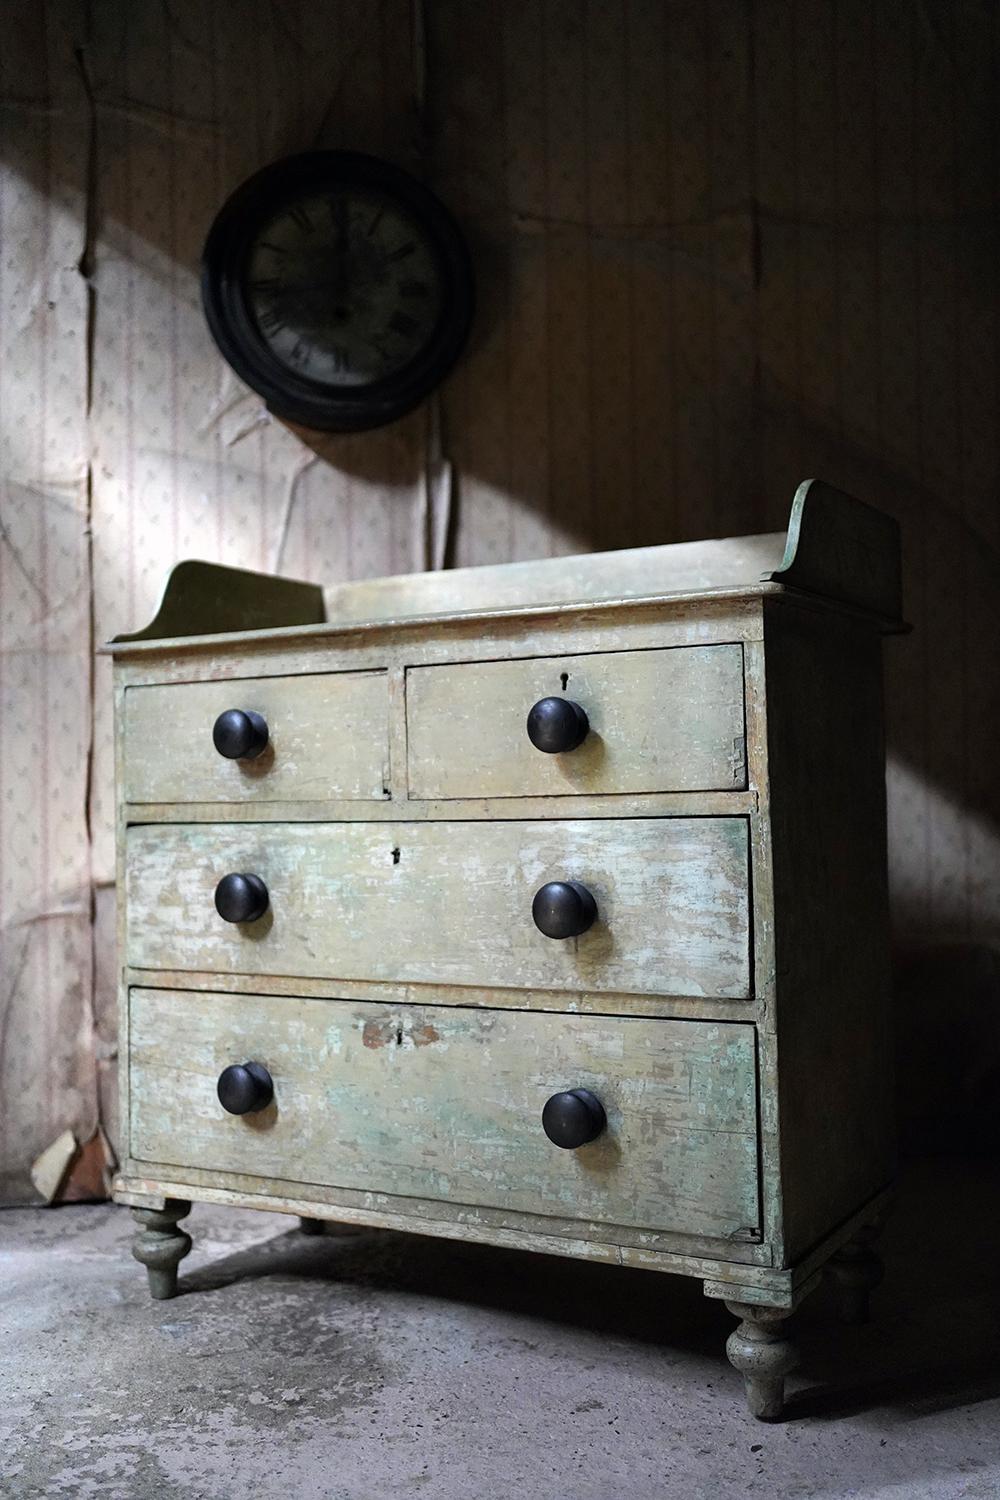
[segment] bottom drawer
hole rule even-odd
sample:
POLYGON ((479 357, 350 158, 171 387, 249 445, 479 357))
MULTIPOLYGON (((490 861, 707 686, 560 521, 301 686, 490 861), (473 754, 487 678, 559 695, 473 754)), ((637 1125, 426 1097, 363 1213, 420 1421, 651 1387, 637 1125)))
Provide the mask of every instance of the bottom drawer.
POLYGON ((724 1238, 759 1226, 754 1031, 750 1025, 207 993, 132 988, 130 995, 130 1155, 139 1161, 415 1197, 724 1238), (606 1109, 607 1127, 594 1141, 575 1150, 554 1146, 542 1129, 542 1109, 552 1094, 576 1088, 590 1089, 606 1109), (217 1100, 217 1078, 225 1066, 250 1060, 265 1066, 273 1079, 274 1101, 259 1113, 228 1115, 217 1100))

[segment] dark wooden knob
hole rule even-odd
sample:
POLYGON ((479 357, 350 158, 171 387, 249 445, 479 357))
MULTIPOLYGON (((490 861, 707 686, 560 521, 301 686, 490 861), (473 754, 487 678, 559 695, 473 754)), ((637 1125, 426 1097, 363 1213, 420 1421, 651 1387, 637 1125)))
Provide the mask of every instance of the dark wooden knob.
POLYGON ((594 1140, 605 1129, 607 1121, 605 1110, 599 1099, 587 1089, 579 1088, 553 1095, 545 1104, 542 1114, 542 1124, 546 1135, 554 1144, 564 1149, 576 1149, 594 1140))
POLYGON ((258 920, 268 909, 269 895, 266 885, 260 877, 251 873, 229 873, 220 880, 215 890, 215 905, 220 916, 226 921, 232 923, 246 923, 258 920))
POLYGON ((549 938, 562 939, 579 936, 587 931, 597 919, 597 907, 593 896, 583 884, 572 880, 545 883, 537 892, 532 902, 532 916, 537 929, 549 938))
POLYGON ((267 747, 269 736, 268 726, 264 718, 255 712, 232 709, 219 714, 213 728, 213 742, 218 753, 226 758, 251 760, 257 758, 267 747))
POLYGON ((557 697, 546 697, 535 703, 527 716, 527 733, 532 744, 542 752, 551 754, 571 751, 581 745, 589 730, 589 721, 586 713, 580 705, 570 700, 557 697))
POLYGON ((219 1077, 217 1087, 218 1098, 223 1108, 230 1114, 241 1115, 260 1111, 271 1103, 274 1091, 272 1078, 266 1068, 253 1061, 238 1065, 232 1065, 225 1068, 219 1077))

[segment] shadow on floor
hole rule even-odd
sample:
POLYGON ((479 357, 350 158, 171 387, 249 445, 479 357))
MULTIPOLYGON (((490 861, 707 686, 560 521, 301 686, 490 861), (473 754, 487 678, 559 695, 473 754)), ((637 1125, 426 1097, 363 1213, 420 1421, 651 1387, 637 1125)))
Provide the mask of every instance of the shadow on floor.
MULTIPOLYGON (((801 1371, 790 1381, 786 1421, 832 1419, 890 1408, 905 1420, 1000 1397, 1000 1292, 993 1269, 1000 1239, 1000 1168, 954 1161, 910 1163, 903 1175, 897 1206, 882 1239, 887 1278, 874 1298, 873 1321, 861 1329, 838 1324, 833 1299, 825 1286, 808 1298, 793 1322, 802 1353, 801 1371)), ((721 1303, 704 1297, 698 1280, 486 1246, 379 1230, 351 1230, 332 1224, 324 1236, 305 1236, 296 1228, 181 1277, 180 1294, 212 1291, 268 1276, 299 1277, 499 1310, 539 1321, 539 1340, 547 1323, 563 1324, 613 1340, 668 1346, 671 1350, 716 1358, 734 1322, 721 1303)))

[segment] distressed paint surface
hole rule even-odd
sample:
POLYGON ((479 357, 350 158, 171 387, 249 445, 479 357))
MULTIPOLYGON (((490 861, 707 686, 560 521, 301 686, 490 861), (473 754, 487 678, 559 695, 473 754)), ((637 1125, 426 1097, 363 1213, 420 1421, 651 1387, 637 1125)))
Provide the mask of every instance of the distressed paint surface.
POLYGON ((627 1019, 610 1026, 595 1018, 206 994, 139 989, 131 993, 132 1142, 137 1158, 167 1165, 208 1165, 220 1173, 289 1174, 306 1181, 605 1221, 724 1237, 757 1225, 756 1114, 753 1029, 749 1026, 627 1019), (608 1130, 588 1146, 572 1152, 554 1147, 541 1129, 541 1109, 551 1093, 579 1085, 597 1092, 608 1114, 608 1130), (216 1077, 225 1066, 251 1058, 269 1068, 276 1094, 268 1109, 246 1117, 227 1116, 216 1099, 216 1077))
MULTIPOLYGON (((815 800, 828 797, 824 744, 853 723, 836 691, 822 733, 800 711, 817 687, 768 670, 762 621, 803 619, 824 642, 855 631, 875 658, 879 620, 845 619, 826 602, 796 599, 767 583, 738 599, 616 600, 546 611, 524 594, 516 613, 321 627, 129 649, 118 663, 121 696, 216 691, 240 693, 248 679, 293 695, 307 682, 384 680, 389 794, 382 800, 285 796, 264 802, 193 801, 121 804, 127 928, 123 1026, 131 1061, 122 1116, 132 1125, 122 1189, 154 1183, 169 1196, 216 1194, 281 1206, 296 1200, 357 1222, 435 1225, 434 1232, 685 1271, 764 1305, 789 1305, 807 1290, 787 1256, 787 1217, 808 1207, 821 1259, 837 1231, 829 1171, 789 1190, 786 1165, 807 1114, 793 1100, 829 1091, 821 1067, 795 1068, 815 1050, 801 1035, 778 1069, 776 1041, 791 1034, 784 1006, 807 1039, 820 1033, 812 1012, 820 987, 803 994, 773 945, 837 856, 839 831, 818 841, 803 879, 775 893, 771 751, 792 748, 779 780, 794 791, 794 827, 780 833, 784 849, 815 800), (544 1089, 586 1085, 601 1093, 643 1027, 660 1051, 678 1036, 746 1037, 752 1129, 735 1128, 697 1082, 703 1058, 681 1085, 675 1063, 628 1058, 623 1074, 658 1111, 648 1131, 632 1104, 620 1117, 639 1128, 627 1161, 600 1156, 615 1146, 615 1131, 572 1160, 601 1162, 606 1176, 543 1182, 531 1164, 542 1135, 492 1134, 469 1113, 488 1094, 498 1055, 508 1103, 545 1058, 566 1063, 544 1089), (524 704, 549 689, 584 701, 615 792, 580 785, 571 804, 530 776, 557 764, 527 748, 524 704), (277 1105, 251 1122, 222 1120, 213 1085, 236 1047, 279 1071, 290 1059, 291 1097, 309 1099, 306 1120, 287 1130, 277 1105), (532 927, 529 900, 549 878, 579 878, 593 890, 602 920, 578 942, 551 943, 532 927), (643 789, 647 763, 681 777, 713 755, 705 722, 740 730, 728 772, 741 788, 643 789), (224 925, 214 912, 214 884, 232 868, 260 873, 272 893, 269 914, 246 929, 224 925), (690 1138, 657 1103, 662 1089, 710 1121, 711 1147, 690 1138), (162 1056, 151 1068, 129 989, 168 1009, 150 1043, 162 1056), (442 794, 469 768, 479 794, 413 798, 414 778, 440 767, 442 794), (728 1223, 714 1196, 737 1181, 746 1211, 728 1223), (656 1136, 658 1156, 633 1192, 626 1171, 656 1136), (174 1068, 171 1059, 196 1036, 212 1059, 174 1068), (352 1017, 333 1037, 305 1025, 311 1013, 352 1017), (459 1152, 456 1130, 494 1153, 484 1160, 459 1152), (512 1140, 530 1170, 514 1172, 500 1146, 512 1140), (320 1148, 346 1122, 348 1151, 320 1148), (510 734, 489 732, 489 713, 505 715, 510 734), (795 746, 816 741, 808 772, 795 746), (497 796, 508 773, 516 793, 497 796)), ((814 943, 835 919, 836 902, 810 919, 814 943)), ((874 733, 879 710, 866 702, 851 709, 874 733)), ((349 731, 333 716, 331 742, 349 731)), ((131 748, 122 736, 124 783, 131 748)), ((827 963, 831 985, 843 966, 827 963)))
POLYGON ((129 805, 129 821, 182 823, 392 821, 404 816, 407 821, 493 820, 500 811, 504 817, 538 820, 562 820, 571 812, 574 818, 690 816, 747 816, 757 811, 758 798, 755 790, 734 793, 590 794, 578 793, 569 805, 563 798, 536 796, 498 799, 485 797, 425 801, 414 799, 297 801, 199 802, 138 803, 129 805))
POLYGON ((625 991, 741 998, 749 995, 748 831, 745 819, 642 819, 544 822, 134 826, 126 834, 127 962, 137 968, 296 975, 520 987, 625 991), (580 880, 597 901, 598 922, 578 940, 554 941, 539 934, 531 919, 531 902, 541 884, 556 879, 580 880), (270 908, 258 922, 238 927, 220 920, 214 906, 214 886, 229 871, 256 872, 269 888, 270 908))
MULTIPOLYGON (((326 624, 285 629, 106 646, 101 651, 114 656, 123 684, 189 681, 316 671, 378 669, 520 657, 663 648, 686 645, 728 644, 762 637, 761 614, 764 598, 791 598, 781 584, 765 583, 749 589, 631 601, 613 598, 588 605, 538 606, 524 600, 504 612, 376 620, 365 626, 326 624)), ((829 611, 835 607, 817 600, 814 607, 829 611)))
MULTIPOLYGON (((755 1020, 760 1008, 756 1000, 648 994, 629 992, 516 988, 451 985, 435 987, 434 1003, 527 1011, 544 1011, 611 1016, 620 1015, 742 1022, 755 1020)), ((225 981, 227 992, 301 996, 312 998, 373 1000, 402 1004, 425 1003, 429 998, 428 987, 422 983, 279 976, 264 974, 246 975, 228 972, 225 981)), ((211 991, 218 987, 218 974, 168 969, 155 971, 156 987, 211 991)), ((144 986, 152 981, 148 969, 125 969, 126 984, 144 986)))
POLYGON ((409 794, 417 799, 742 789, 746 784, 741 647, 736 644, 641 652, 562 656, 499 662, 469 662, 451 666, 410 668, 406 676, 409 794), (530 743, 524 723, 533 702, 545 696, 565 697, 578 703, 588 715, 590 730, 581 746, 565 754, 542 754, 530 743))
POLYGON ((267 802, 338 798, 348 800, 381 799, 387 795, 389 768, 387 677, 383 671, 261 677, 213 682, 128 687, 124 697, 125 798, 135 802, 267 802), (233 708, 256 711, 267 720, 270 742, 257 760, 230 761, 216 751, 211 734, 218 714, 233 708))
POLYGON ((490 565, 336 583, 323 589, 328 620, 340 624, 430 614, 510 608, 526 603, 547 604, 591 602, 614 597, 627 598, 752 586, 762 575, 778 567, 785 544, 784 532, 763 535, 692 541, 614 551, 496 563, 490 565))

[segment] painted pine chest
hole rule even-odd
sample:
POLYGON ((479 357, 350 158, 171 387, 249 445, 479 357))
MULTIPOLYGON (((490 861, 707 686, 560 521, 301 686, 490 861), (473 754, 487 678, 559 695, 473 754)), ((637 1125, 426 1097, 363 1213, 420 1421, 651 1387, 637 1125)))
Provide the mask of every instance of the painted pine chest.
POLYGON ((280 1210, 303 1218, 383 1226, 695 1276, 741 1320, 727 1347, 757 1416, 776 1417, 795 1354, 785 1319, 829 1270, 849 1317, 862 1317, 880 1269, 871 1246, 893 1174, 880 636, 900 628, 898 531, 891 519, 814 480, 800 487, 784 534, 321 587, 191 562, 175 569, 154 623, 114 642, 117 731, 123 1161, 115 1192, 140 1222, 135 1251, 158 1298, 173 1295, 190 1239, 179 1225, 194 1200, 280 1210))

